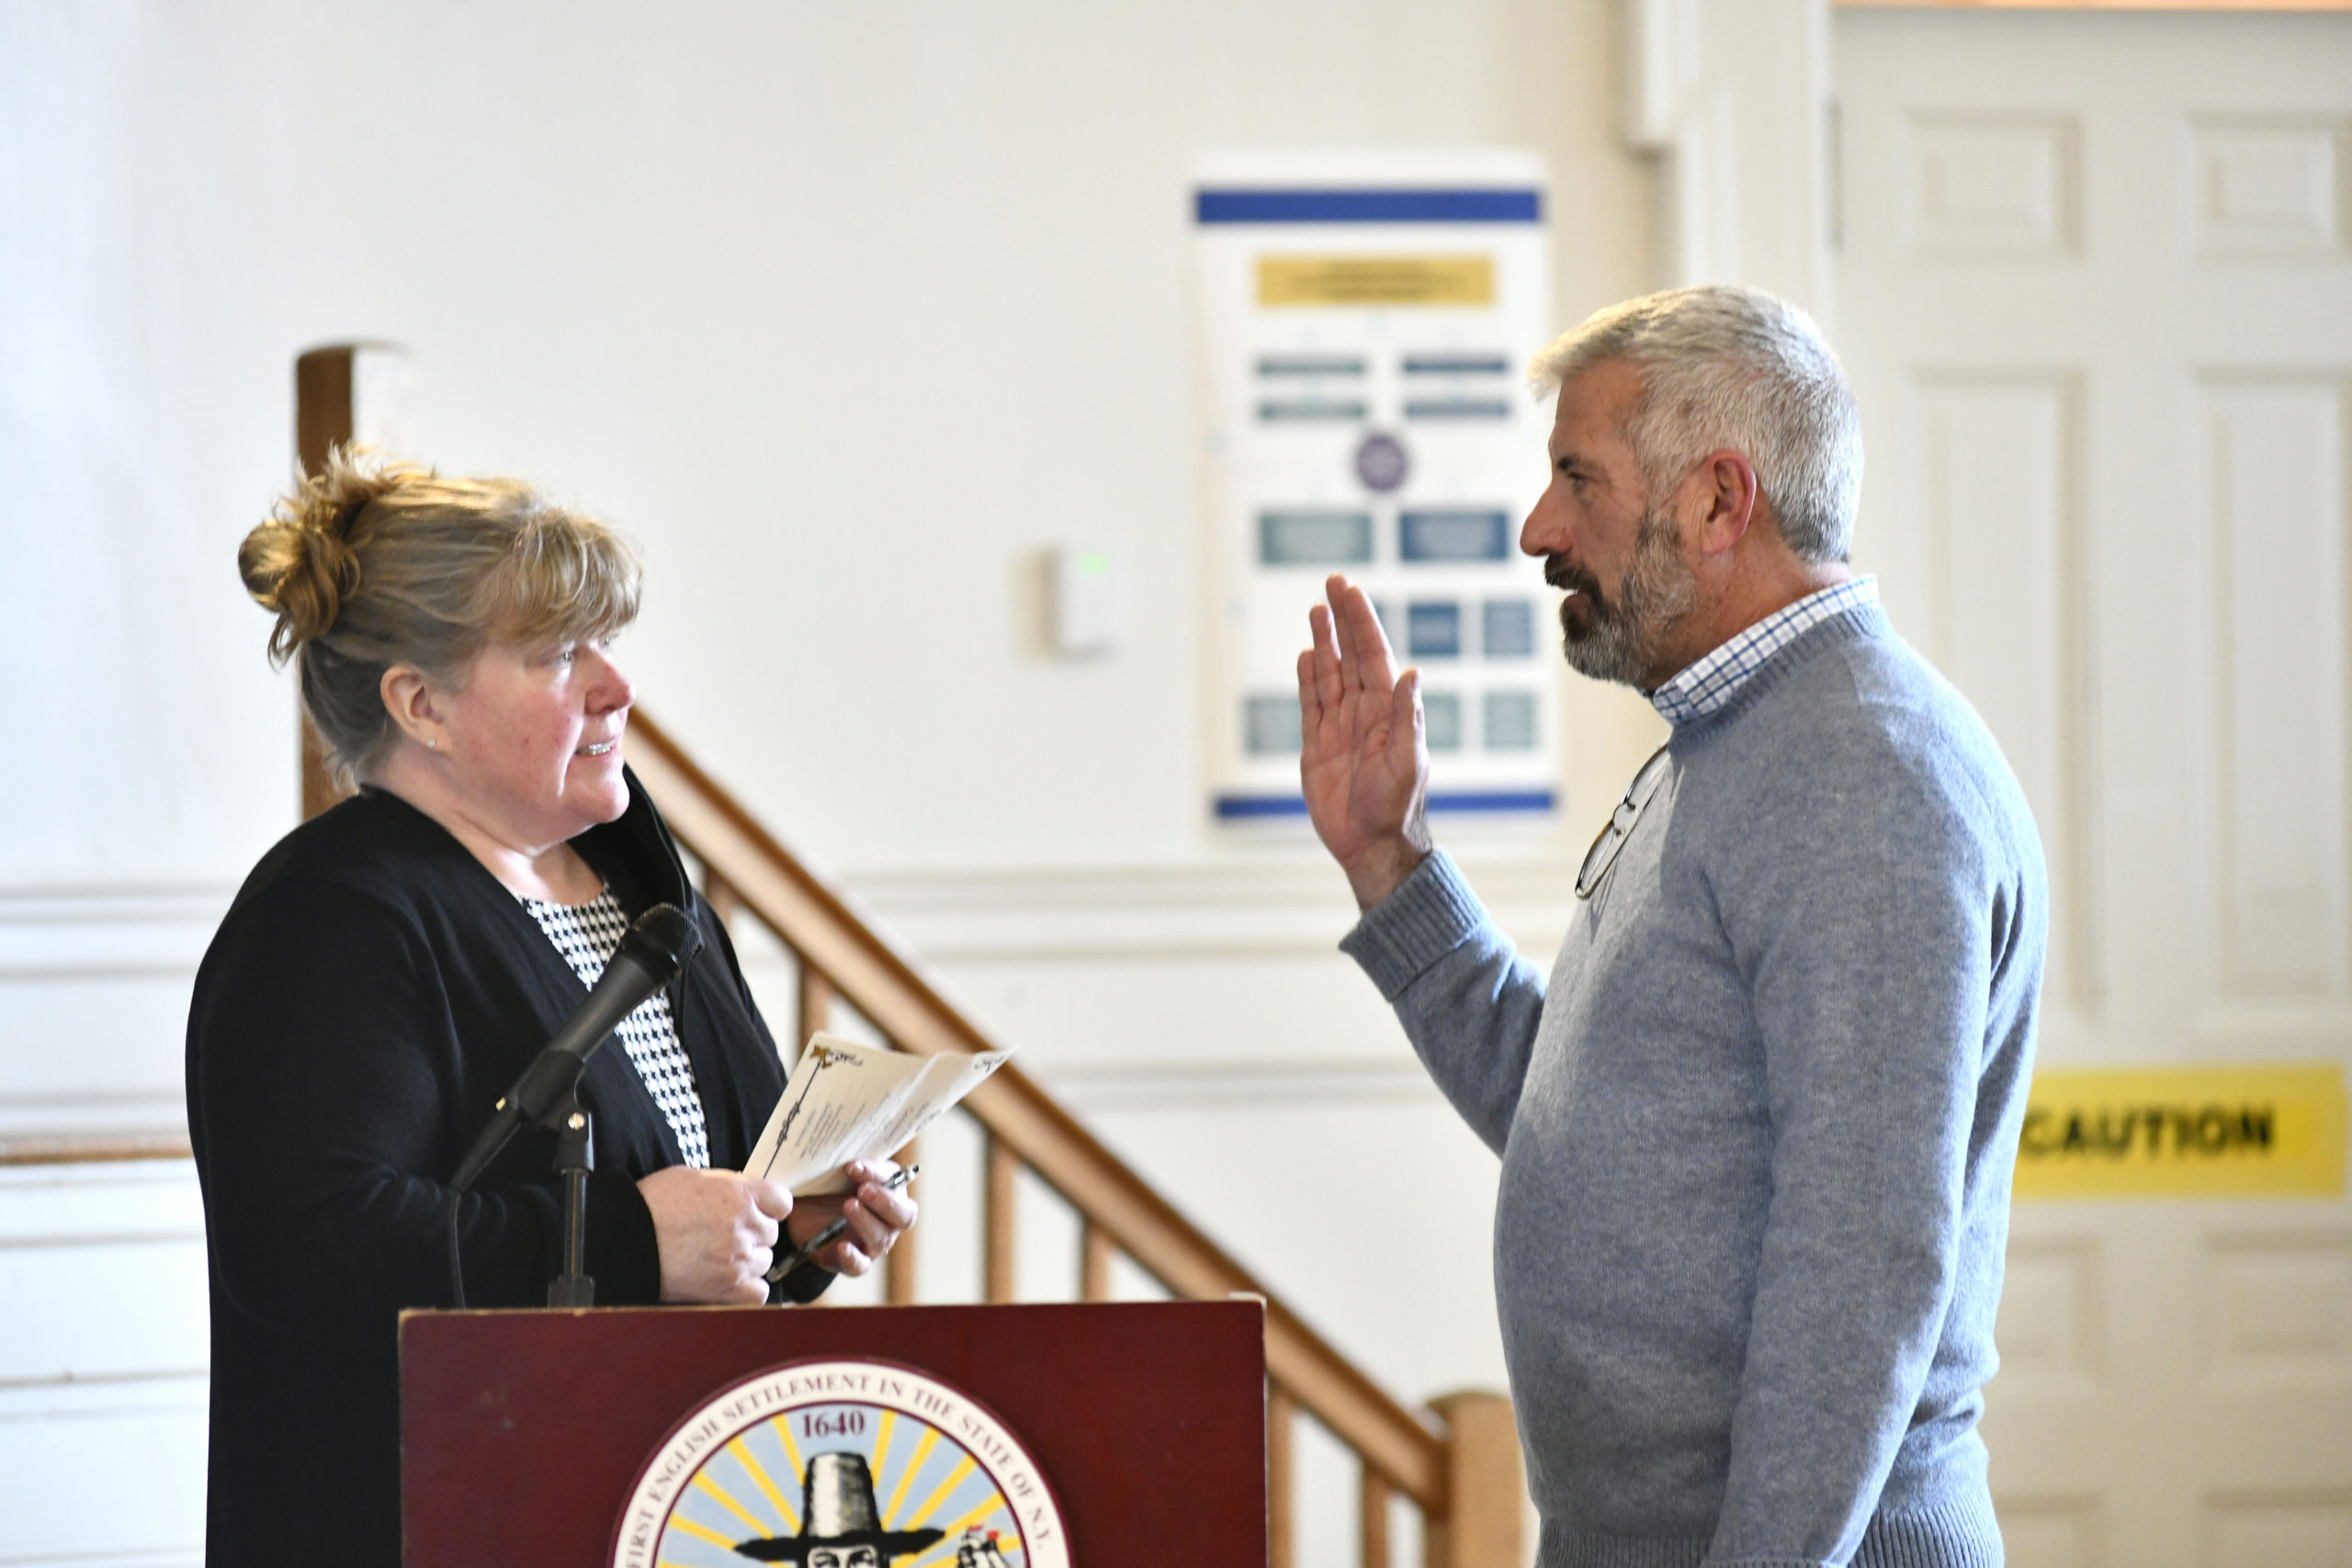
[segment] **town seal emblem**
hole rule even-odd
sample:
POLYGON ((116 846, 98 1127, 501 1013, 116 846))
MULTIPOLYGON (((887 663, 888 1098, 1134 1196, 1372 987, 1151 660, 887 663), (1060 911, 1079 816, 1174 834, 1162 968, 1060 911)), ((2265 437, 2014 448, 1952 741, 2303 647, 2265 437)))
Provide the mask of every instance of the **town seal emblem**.
POLYGON ((996 1416, 961 1391, 910 1368, 867 1359, 825 1359, 786 1364, 761 1371, 717 1393, 681 1422, 646 1462, 616 1527, 612 1568, 741 1568, 752 1562, 786 1562, 804 1568, 1069 1568, 1070 1557, 1055 1501, 1036 1463, 996 1416))

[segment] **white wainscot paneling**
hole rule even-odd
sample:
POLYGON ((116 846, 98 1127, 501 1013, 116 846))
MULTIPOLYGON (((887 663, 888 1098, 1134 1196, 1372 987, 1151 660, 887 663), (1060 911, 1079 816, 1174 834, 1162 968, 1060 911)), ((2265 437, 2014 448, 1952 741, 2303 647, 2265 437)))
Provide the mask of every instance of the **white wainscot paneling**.
POLYGON ((2199 251, 2218 258, 2307 257, 2332 259, 2340 255, 2344 242, 2346 123, 2336 119, 2224 118, 2201 119, 2191 127, 2188 152, 2193 230, 2199 251))
POLYGON ((2329 1491, 2308 1493, 2229 1495, 2211 1499, 2208 1510, 2206 1562, 2212 1568, 2339 1568, 2352 1562, 2352 1494, 2329 1491))
POLYGON ((1504 1388, 1505 1376, 1492 1282, 1497 1160, 1444 1103, 1329 1106, 1270 1098, 1253 1109, 1123 1111, 1090 1114, 1089 1124, 1123 1157, 1182 1205, 1228 1252, 1391 1393, 1411 1403, 1463 1387, 1504 1388))
MULTIPOLYGON (((983 1028, 1024 1050, 1024 1066, 1077 1108, 1193 1110, 1222 1104, 1262 1105, 1270 1100, 1329 1104, 1434 1097, 1386 1005, 1337 945, 1357 917, 1342 879, 1327 863, 1248 862, 1204 867, 1140 871, 852 877, 860 903, 928 966, 983 1028)), ((1553 859, 1465 861, 1464 870, 1494 915, 1533 963, 1545 968, 1572 912, 1572 863, 1553 859)), ((783 996, 776 959, 755 942, 745 943, 745 958, 764 998, 783 996)))
MULTIPOLYGON (((1342 879, 1326 863, 1273 860, 1178 870, 848 878, 861 903, 926 961, 984 1028, 1023 1051, 1023 1065, 1216 1240, 1394 1393, 1411 1401, 1464 1385, 1501 1386, 1503 1373, 1489 1276, 1496 1161, 1435 1091, 1375 989, 1335 946, 1356 917, 1342 879)), ((977 1233, 978 1156, 962 1128, 925 1135, 925 1204, 935 1229, 922 1261, 927 1298, 967 1299, 978 1267, 960 1235, 977 1233)), ((1466 861, 1465 871, 1498 919, 1543 966, 1570 918, 1572 865, 1542 857, 1466 861)), ((1023 1189, 1023 1290, 1066 1294, 1074 1285, 1077 1233, 1045 1195, 1023 1189)), ((756 939, 741 942, 756 987, 778 1003, 790 994, 786 963, 756 939)))
POLYGON ((2006 1496, 1996 1498, 2007 1568, 2098 1568, 2105 1561, 2100 1547, 2099 1516, 2097 1499, 2087 1497, 2006 1496))
POLYGON ((2271 1011, 2338 1031, 2352 1024, 2352 931, 2347 856, 2344 391, 2337 380, 2262 380, 2211 378, 2198 389, 2207 578, 2198 592, 2215 616, 2210 718, 2214 776, 2208 786, 2216 941, 2208 944, 2217 968, 2208 980, 2220 1005, 2249 1013, 2271 1011))
POLYGON ((2209 1241, 2203 1268, 2209 1291, 2207 1370, 2216 1387, 2254 1391, 2284 1390, 2300 1393, 2352 1386, 2352 1235, 2289 1234, 2222 1236, 2209 1241))
POLYGON ((184 1124, 183 1050, 189 994, 196 969, 232 895, 227 886, 0 891, 0 1005, 10 1024, 0 1035, 0 1134, 175 1129, 184 1124))
POLYGON ((1912 391, 1922 493, 1917 502, 1928 552, 1928 644, 1936 661, 1984 716, 2024 788, 2043 838, 2052 883, 2054 921, 2046 996, 2085 1021, 2096 1014, 2102 987, 2096 925, 2095 827, 2087 819, 2096 724, 2087 697, 2088 619, 2079 476, 2080 384, 2072 374, 2021 370, 1919 373, 1912 391))
POLYGON ((1910 214, 1914 248, 1924 256, 1963 258, 2026 257, 2044 259, 2074 254, 2079 243, 2079 130, 2069 116, 2023 117, 1987 112, 1915 112, 1908 117, 1910 214))
POLYGON ((201 1203, 191 1165, 171 1161, 141 1164, 0 1168, 0 1476, 7 1477, 0 1517, 0 1562, 26 1565, 195 1564, 202 1559, 208 1326, 201 1203))
POLYGON ((2013 1238, 2008 1252, 1996 1330, 1996 1344, 2001 1359, 1997 1397, 2086 1393, 2096 1384, 2104 1362, 2097 1246, 2089 1237, 2013 1238))
MULTIPOLYGON (((1215 957, 1329 956, 1358 917, 1342 875, 1328 859, 1286 849, 1265 857, 1190 866, 1032 872, 852 874, 844 879, 861 907, 926 961, 944 964, 1005 960, 1215 957)), ((1546 843, 1520 855, 1463 848, 1458 829, 1453 854, 1498 921, 1533 954, 1548 955, 1573 915, 1572 870, 1582 841, 1565 851, 1546 843)))

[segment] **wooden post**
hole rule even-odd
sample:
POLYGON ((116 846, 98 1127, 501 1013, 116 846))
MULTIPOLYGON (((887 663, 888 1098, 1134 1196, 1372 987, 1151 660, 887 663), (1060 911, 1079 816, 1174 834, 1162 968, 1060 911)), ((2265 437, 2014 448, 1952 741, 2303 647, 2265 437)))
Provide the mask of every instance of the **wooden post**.
POLYGON ((1442 1519, 1431 1516, 1427 1524, 1427 1568, 1519 1568, 1522 1565, 1526 1494, 1521 1454, 1510 1401, 1504 1394, 1469 1390, 1440 1397, 1430 1404, 1447 1425, 1448 1506, 1442 1519))
POLYGON ((352 440, 356 427, 353 389, 353 372, 357 348, 356 344, 334 344, 313 349, 300 355, 296 362, 296 434, 298 457, 306 475, 322 468, 330 448, 352 440))
MULTIPOLYGON (((319 472, 333 447, 357 442, 398 453, 412 445, 406 355, 397 345, 380 343, 327 344, 300 355, 295 364, 295 434, 297 457, 305 475, 319 472)), ((344 795, 325 765, 324 750, 305 717, 300 720, 303 817, 306 820, 334 805, 344 795)))
POLYGON ((984 1220, 984 1301, 993 1303, 1012 1303, 1017 1297, 1017 1181, 1021 1165, 1017 1155, 992 1134, 986 1140, 984 1220))
MULTIPOLYGON (((885 1303, 890 1305, 911 1305, 919 1301, 918 1258, 922 1233, 920 1221, 916 1226, 901 1234, 883 1260, 885 1303)), ((896 1156, 902 1165, 913 1166, 920 1163, 920 1143, 911 1143, 896 1156)), ((907 1190, 909 1197, 920 1202, 921 1176, 910 1180, 907 1190)))
MULTIPOLYGON (((354 345, 335 345, 311 350, 296 360, 296 441, 298 460, 305 475, 322 468, 330 447, 349 442, 355 434, 353 372, 356 351, 354 345)), ((323 747, 307 716, 298 710, 302 819, 308 820, 334 806, 342 796, 327 766, 323 747)))
POLYGON ((742 907, 742 900, 736 889, 716 872, 705 868, 703 896, 722 925, 731 929, 736 916, 742 907))
POLYGON ((1084 1302, 1102 1302, 1110 1300, 1110 1275, 1116 1247, 1108 1235, 1093 1224, 1081 1220, 1080 1270, 1080 1300, 1084 1302))
POLYGON ((1360 1498, 1360 1556, 1362 1568, 1391 1568, 1389 1536, 1391 1490, 1385 1477, 1368 1464, 1363 1465, 1360 1498))
MULTIPOLYGON (((800 1051, 810 1035, 828 1026, 835 991, 829 979, 802 955, 795 953, 799 964, 797 992, 797 1037, 788 1048, 790 1062, 797 1063, 800 1051)), ((816 1305, 834 1305, 829 1293, 818 1298, 816 1305)))
POLYGON ((801 1050, 813 1034, 829 1027, 832 1005, 836 993, 829 979, 810 964, 805 955, 800 955, 797 997, 797 1037, 788 1049, 791 1060, 797 1064, 801 1050))
POLYGON ((1268 1521, 1269 1568, 1291 1568, 1295 1560, 1293 1483, 1293 1445, 1295 1408, 1292 1396, 1270 1381, 1267 1398, 1268 1521))

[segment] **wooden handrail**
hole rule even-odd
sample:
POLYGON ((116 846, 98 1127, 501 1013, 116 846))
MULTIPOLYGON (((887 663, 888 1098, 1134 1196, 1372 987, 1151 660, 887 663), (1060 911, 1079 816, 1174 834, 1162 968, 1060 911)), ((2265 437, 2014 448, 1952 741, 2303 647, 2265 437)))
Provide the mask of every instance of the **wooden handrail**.
POLYGON ((144 1132, 141 1133, 45 1134, 0 1135, 0 1167, 47 1164, 108 1163, 150 1160, 178 1160, 193 1158, 189 1137, 182 1132, 144 1132))
MULTIPOLYGON (((1242 1292, 1266 1300, 1268 1371, 1275 1383, 1394 1486, 1436 1517, 1450 1510, 1452 1458, 1444 1436, 1389 1395, 1316 1334, 1015 1067, 1007 1066, 972 1094, 966 1104, 990 1136, 1058 1192, 1095 1229, 1180 1297, 1214 1300, 1242 1292)), ((926 1055, 983 1051, 995 1043, 942 997, 910 959, 881 936, 686 756, 660 726, 637 708, 630 716, 628 751, 632 766, 684 845, 723 880, 729 895, 755 915, 899 1049, 926 1055)))
MULTIPOLYGON (((1212 1301, 1244 1293, 1265 1301, 1271 1457, 1274 1462, 1273 1561, 1290 1561, 1289 1456, 1293 1411, 1306 1412, 1357 1454, 1363 1465, 1361 1540, 1366 1564, 1389 1563, 1385 1509, 1392 1488, 1429 1515, 1431 1568, 1516 1562, 1518 1457, 1507 1402, 1495 1395, 1454 1396, 1426 1418, 1397 1403, 1320 1337, 1016 1068, 1005 1066, 965 1102, 987 1134, 988 1300, 1011 1300, 1015 1175, 1031 1169, 1079 1213, 1082 1299, 1105 1299, 1113 1252, 1125 1253, 1177 1296, 1212 1301)), ((804 1031, 821 1022, 836 996, 862 1014, 899 1049, 928 1055, 993 1050, 995 1043, 941 995, 917 966, 776 840, 639 710, 631 716, 630 761, 685 848, 704 863, 721 912, 749 911, 769 926, 801 961, 797 1005, 804 1031)), ((188 1158, 193 1152, 185 1132, 0 1135, 0 1167, 188 1158)), ((912 1269, 889 1274, 889 1300, 911 1300, 912 1269)))
MULTIPOLYGON (((1392 1486, 1424 1509, 1427 1568, 1519 1568, 1522 1482, 1508 1397, 1482 1392, 1441 1398, 1426 1419, 1397 1404, 1317 1337, 1016 1069, 1003 1068, 966 1101, 992 1151, 990 1296, 1010 1295, 1019 1168, 1032 1169, 1079 1213, 1082 1298, 1106 1298, 1113 1254, 1123 1251, 1175 1294, 1203 1300, 1245 1292, 1266 1302, 1270 1448, 1286 1472, 1294 1408, 1309 1413, 1355 1452, 1363 1466, 1362 1560, 1366 1568, 1390 1568, 1385 1508, 1392 1486)), ((746 910, 770 928, 798 959, 797 1039, 824 1022, 837 997, 864 1015, 897 1049, 925 1055, 987 1050, 991 1043, 927 982, 919 968, 777 842, 640 710, 632 715, 629 758, 684 845, 705 863, 707 895, 723 919, 746 910)), ((330 344, 301 356, 297 368, 297 445, 307 471, 316 471, 330 445, 354 435, 357 344, 330 344)), ((50 1140, 17 1161, 187 1156, 187 1144, 74 1142, 106 1153, 62 1153, 66 1140, 50 1140)), ((886 1298, 896 1304, 913 1300, 915 1232, 908 1232, 885 1262, 886 1298)), ((305 726, 304 816, 315 815, 335 798, 305 726)), ((1269 1561, 1292 1561, 1287 1475, 1274 1494, 1269 1561)))

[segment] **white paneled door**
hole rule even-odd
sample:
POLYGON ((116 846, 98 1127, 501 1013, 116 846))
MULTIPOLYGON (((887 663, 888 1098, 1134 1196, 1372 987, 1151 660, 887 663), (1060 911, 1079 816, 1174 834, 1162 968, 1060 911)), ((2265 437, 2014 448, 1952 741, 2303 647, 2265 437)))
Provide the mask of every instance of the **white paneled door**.
MULTIPOLYGON (((2338 1064, 2352 1056, 2352 691, 2347 691, 2347 428, 2352 410, 2352 15, 1847 10, 1835 22, 1840 242, 1836 331, 1861 398, 1870 453, 1859 559, 1880 573, 1895 623, 1962 687, 1995 728, 2036 807, 2053 870, 2053 940, 2042 1063, 2058 1069, 2338 1064)), ((2352 1209, 2337 1197, 2132 1197, 2018 1203, 1986 1429, 2012 1563, 2295 1568, 2352 1564, 2352 1209)))

